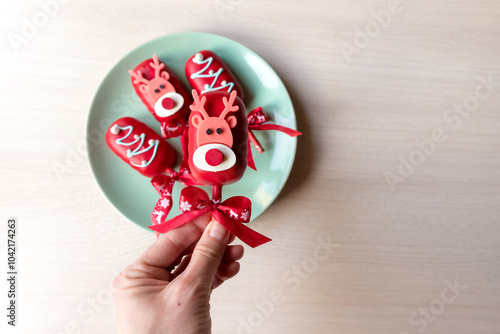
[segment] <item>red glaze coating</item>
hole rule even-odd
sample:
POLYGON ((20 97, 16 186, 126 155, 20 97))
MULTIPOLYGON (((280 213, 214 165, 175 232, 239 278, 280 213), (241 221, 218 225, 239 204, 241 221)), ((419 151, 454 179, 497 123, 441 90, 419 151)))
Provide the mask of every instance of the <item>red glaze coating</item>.
MULTIPOLYGON (((144 61, 137 66, 132 72, 136 73, 140 71, 143 78, 149 83, 141 82, 137 82, 136 78, 131 77, 132 84, 137 94, 150 112, 159 122, 169 122, 187 119, 190 113, 189 105, 193 102, 191 96, 185 88, 182 83, 170 68, 160 61, 157 62, 163 66, 160 71, 160 75, 157 77, 155 68, 150 65, 155 63, 153 58, 144 61), (181 95, 184 100, 182 107, 172 115, 168 116, 164 116, 158 115, 155 111, 155 104, 162 96, 169 92, 175 92, 181 95), (164 88, 162 90, 159 86, 163 84, 164 88), (158 89, 158 94, 154 91, 158 89)), ((173 107, 171 104, 173 100, 167 98, 167 102, 161 103, 165 107, 173 107)))
POLYGON ((248 123, 243 102, 233 92, 233 96, 226 92, 220 91, 209 92, 198 97, 194 90, 195 100, 189 120, 188 164, 192 174, 200 183, 207 185, 225 185, 233 183, 242 178, 247 165, 248 143, 248 123), (230 167, 219 171, 207 171, 196 164, 194 156, 197 151, 202 153, 200 158, 209 168, 220 163, 220 156, 222 152, 223 158, 222 164, 226 164, 233 159, 229 151, 234 152, 235 162, 230 167), (233 106, 229 111, 225 106, 225 102, 233 106), (226 108, 226 114, 219 118, 226 108), (203 109, 207 115, 198 110, 203 109), (196 101, 201 102, 201 108, 196 101), (215 149, 221 152, 213 151, 215 149))
POLYGON ((134 118, 128 117, 124 117, 115 121, 111 126, 106 133, 106 142, 113 152, 132 167, 143 175, 151 178, 164 172, 171 172, 176 156, 175 150, 160 136, 148 126, 134 118), (149 165, 142 167, 143 160, 149 165), (129 149, 132 156, 126 156, 129 149), (130 145, 124 145, 128 143, 134 143, 130 145), (127 128, 130 125, 132 129, 127 128), (154 153, 156 146, 156 155, 154 153), (146 150, 143 152, 139 151, 146 150))
POLYGON ((214 52, 208 50, 204 50, 198 52, 188 59, 185 68, 186 76, 190 84, 200 95, 206 93, 206 85, 209 86, 208 91, 222 91, 231 92, 232 90, 236 90, 239 98, 244 101, 245 97, 243 89, 235 76, 221 58, 217 56, 214 52), (208 58, 212 58, 211 64, 205 69, 209 63, 208 58), (199 53, 203 57, 197 56, 199 53), (221 68, 222 70, 218 76, 218 74, 221 68), (225 81, 226 85, 223 85, 223 81, 225 81), (213 70, 213 74, 209 73, 213 70), (201 74, 201 78, 197 76, 201 74), (233 86, 229 84, 233 82, 233 86))

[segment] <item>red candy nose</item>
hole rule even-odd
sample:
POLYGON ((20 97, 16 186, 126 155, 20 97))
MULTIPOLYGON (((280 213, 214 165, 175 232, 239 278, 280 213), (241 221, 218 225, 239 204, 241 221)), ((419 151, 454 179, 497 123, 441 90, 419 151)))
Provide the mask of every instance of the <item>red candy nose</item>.
POLYGON ((213 148, 215 149, 210 149, 205 155, 205 159, 208 165, 213 166, 217 166, 221 164, 223 160, 223 155, 221 151, 217 149, 213 148))
POLYGON ((162 102, 162 107, 166 109, 173 109, 175 105, 175 101, 173 99, 169 98, 164 98, 162 102))

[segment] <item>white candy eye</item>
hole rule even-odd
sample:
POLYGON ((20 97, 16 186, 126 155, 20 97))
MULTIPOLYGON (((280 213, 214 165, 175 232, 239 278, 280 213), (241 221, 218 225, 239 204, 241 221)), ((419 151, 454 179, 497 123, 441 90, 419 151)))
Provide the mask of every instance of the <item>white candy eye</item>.
POLYGON ((224 86, 225 85, 227 85, 227 81, 223 80, 225 81, 223 81, 220 83, 224 86))
POLYGON ((139 135, 134 135, 134 139, 138 140, 140 137, 139 135))
POLYGON ((207 90, 211 87, 210 86, 209 84, 205 84, 204 87, 205 90, 207 90))
POLYGON ((184 104, 184 98, 180 94, 173 92, 169 92, 160 97, 156 102, 154 109, 156 114, 160 117, 166 117, 170 116, 174 114, 182 108, 184 104))
POLYGON ((152 139, 151 138, 148 142, 149 145, 154 145, 155 143, 156 142, 152 139))
POLYGON ((214 73, 213 69, 212 71, 211 69, 209 72, 209 75, 213 75, 214 73))
POLYGON ((201 146, 194 152, 193 157, 193 162, 195 166, 201 170, 211 172, 218 172, 223 171, 229 169, 235 165, 236 161, 236 156, 234 152, 228 146, 220 144, 206 144, 201 146), (217 165, 212 165, 209 163, 211 159, 207 159, 207 153, 212 150, 220 151, 223 157, 221 162, 216 164, 217 165))

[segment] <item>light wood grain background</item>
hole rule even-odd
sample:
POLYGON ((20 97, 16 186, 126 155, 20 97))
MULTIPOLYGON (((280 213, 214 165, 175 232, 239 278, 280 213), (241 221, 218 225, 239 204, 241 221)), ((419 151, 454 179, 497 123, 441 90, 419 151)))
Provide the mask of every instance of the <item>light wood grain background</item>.
MULTIPOLYGON (((6 219, 10 216, 19 218, 19 325, 13 333, 113 333, 115 329, 108 287, 114 275, 131 262, 155 239, 154 235, 128 222, 107 202, 94 181, 85 154, 85 124, 93 94, 108 71, 126 53, 152 38, 175 32, 204 31, 229 37, 256 51, 278 72, 291 94, 303 136, 299 138, 297 156, 290 180, 275 203, 253 225, 257 230, 274 239, 272 243, 256 249, 247 249, 240 274, 213 294, 212 310, 214 333, 341 333, 404 334, 427 333, 500 333, 500 2, 492 0, 474 1, 429 0, 401 2, 394 13, 382 17, 384 25, 375 23, 375 13, 386 12, 394 6, 385 0, 277 1, 228 0, 214 1, 124 1, 72 0, 51 9, 54 13, 45 23, 40 2, 29 0, 4 0, 1 13, 0 66, 0 138, 1 268, 5 268, 6 219), (22 35, 26 21, 44 25, 16 45, 11 38, 22 35), (400 159, 418 163, 409 177, 400 166, 400 159), (429 155, 419 154, 417 141, 427 142, 429 155), (440 128, 445 141, 428 144, 440 128), (393 188, 386 180, 386 176, 400 177, 393 188), (456 112, 465 103, 470 111, 461 115, 456 112), (459 284, 459 291, 446 290, 449 284, 459 284), (370 37, 359 36, 367 28, 370 37), (492 81, 486 89, 481 80, 492 81)), ((1 310, 6 302, 6 280, 0 279, 1 310)), ((0 326, 7 326, 3 310, 0 326)))

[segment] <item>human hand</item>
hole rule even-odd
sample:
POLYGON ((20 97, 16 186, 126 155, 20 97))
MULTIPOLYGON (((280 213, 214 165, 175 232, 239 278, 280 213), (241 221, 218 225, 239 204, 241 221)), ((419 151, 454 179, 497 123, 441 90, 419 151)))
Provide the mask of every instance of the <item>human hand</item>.
POLYGON ((115 318, 119 334, 188 333, 211 333, 210 307, 209 303, 212 290, 237 274, 240 267, 237 261, 243 257, 243 247, 239 245, 228 245, 234 238, 223 226, 214 221, 209 223, 210 213, 163 235, 141 255, 139 259, 122 271, 113 281, 112 288, 115 305, 115 318))

